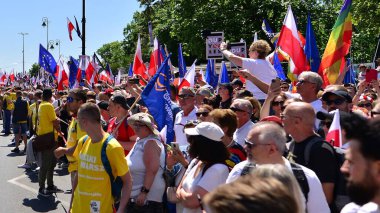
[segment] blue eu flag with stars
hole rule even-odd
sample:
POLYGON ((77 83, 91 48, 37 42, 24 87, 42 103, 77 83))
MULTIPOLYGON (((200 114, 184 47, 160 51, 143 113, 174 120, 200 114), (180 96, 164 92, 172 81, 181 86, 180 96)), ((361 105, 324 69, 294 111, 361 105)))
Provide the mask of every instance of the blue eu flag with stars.
POLYGON ((57 64, 53 56, 40 44, 39 55, 39 64, 44 70, 48 72, 54 77, 55 77, 54 75, 56 71, 56 68, 57 64))
POLYGON ((170 54, 164 61, 156 73, 146 86, 141 95, 142 100, 146 105, 150 113, 156 121, 158 129, 160 132, 166 125, 167 129, 167 134, 166 138, 167 144, 174 140, 173 117, 173 113, 171 109, 170 86, 169 80, 170 76, 168 62, 170 54))

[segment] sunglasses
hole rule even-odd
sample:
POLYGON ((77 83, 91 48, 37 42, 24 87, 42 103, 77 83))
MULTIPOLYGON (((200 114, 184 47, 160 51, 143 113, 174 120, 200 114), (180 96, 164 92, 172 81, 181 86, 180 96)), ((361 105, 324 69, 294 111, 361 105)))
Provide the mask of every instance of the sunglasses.
POLYGON ((257 143, 247 140, 246 138, 245 140, 245 144, 247 147, 247 148, 251 149, 257 146, 262 145, 272 145, 267 143, 263 144, 261 143, 257 143))
POLYGON ((320 124, 322 126, 326 126, 328 130, 331 126, 332 122, 333 121, 321 121, 320 124))
POLYGON ((196 115, 197 117, 204 116, 202 117, 207 117, 209 114, 209 112, 197 112, 196 115))
POLYGON ((281 107, 284 103, 284 101, 273 101, 272 104, 272 106, 276 106, 281 105, 281 107))
POLYGON ((363 104, 358 104, 358 107, 370 107, 373 105, 370 103, 361 103, 363 104))
POLYGON ((309 81, 303 80, 299 80, 296 85, 307 83, 316 84, 314 83, 309 81))
POLYGON ((187 99, 193 97, 194 97, 194 95, 186 94, 182 94, 177 96, 181 99, 187 99))
POLYGON ((234 107, 230 107, 230 111, 231 110, 234 112, 245 112, 247 111, 234 107))
POLYGON ((74 102, 74 100, 78 100, 77 101, 81 99, 76 99, 72 97, 68 96, 70 97, 67 97, 67 102, 70 103, 74 102))
POLYGON ((143 127, 147 125, 139 123, 138 123, 134 123, 133 126, 136 127, 143 127))
POLYGON ((326 100, 326 104, 329 106, 333 104, 334 102, 334 105, 340 105, 344 103, 346 101, 342 99, 336 99, 334 100, 326 100))

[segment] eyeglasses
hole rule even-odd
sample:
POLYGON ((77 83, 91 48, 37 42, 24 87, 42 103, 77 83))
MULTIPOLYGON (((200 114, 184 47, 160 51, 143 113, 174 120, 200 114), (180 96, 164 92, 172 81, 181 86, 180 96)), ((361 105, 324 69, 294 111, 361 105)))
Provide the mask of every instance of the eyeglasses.
POLYGON ((131 124, 135 127, 143 127, 147 125, 140 123, 133 123, 135 124, 131 124))
POLYGON ((197 112, 196 115, 197 117, 204 116, 202 117, 207 117, 209 114, 209 112, 197 112))
POLYGON ((380 115, 380 112, 372 111, 370 112, 371 116, 372 117, 376 117, 376 115, 380 115))
POLYGON ((334 105, 340 105, 344 103, 346 101, 342 99, 336 99, 334 100, 327 100, 325 101, 328 106, 332 105, 334 102, 334 105))
POLYGON ((303 79, 301 80, 299 80, 296 85, 305 84, 303 83, 308 83, 315 84, 315 83, 308 81, 307 81, 303 79))
POLYGON ((370 107, 373 105, 370 103, 362 103, 357 105, 359 106, 357 107, 370 107))
POLYGON ((194 95, 186 94, 182 94, 177 96, 181 99, 188 99, 192 97, 194 97, 194 95))
POLYGON ((273 101, 272 104, 272 106, 276 106, 281 105, 281 107, 284 103, 284 101, 273 101))
POLYGON ((247 148, 251 149, 257 146, 262 145, 270 145, 272 144, 264 143, 266 144, 261 143, 257 143, 250 141, 246 139, 245 140, 245 144, 247 147, 247 148))
POLYGON ((69 96, 68 98, 67 96, 67 102, 70 103, 74 102, 74 100, 78 100, 77 101, 81 99, 77 99, 69 96))
POLYGON ((234 107, 230 107, 230 111, 231 110, 234 112, 245 112, 247 111, 234 107))

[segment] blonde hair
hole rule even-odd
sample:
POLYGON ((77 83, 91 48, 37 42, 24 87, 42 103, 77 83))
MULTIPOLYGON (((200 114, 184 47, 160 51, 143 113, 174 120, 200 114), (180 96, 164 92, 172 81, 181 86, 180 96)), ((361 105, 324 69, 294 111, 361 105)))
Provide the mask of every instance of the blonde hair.
POLYGON ((252 43, 249 49, 249 51, 257 51, 258 53, 258 57, 259 59, 263 59, 268 55, 271 50, 271 48, 268 42, 264 40, 259 40, 257 41, 252 43))
POLYGON ((287 187, 287 191, 289 191, 294 197, 298 208, 293 212, 298 213, 304 212, 305 208, 306 210, 305 198, 297 181, 293 174, 289 170, 289 169, 282 165, 278 164, 265 164, 267 165, 263 165, 257 166, 255 170, 253 170, 252 175, 254 177, 265 179, 271 177, 272 177, 278 180, 282 183, 287 187))

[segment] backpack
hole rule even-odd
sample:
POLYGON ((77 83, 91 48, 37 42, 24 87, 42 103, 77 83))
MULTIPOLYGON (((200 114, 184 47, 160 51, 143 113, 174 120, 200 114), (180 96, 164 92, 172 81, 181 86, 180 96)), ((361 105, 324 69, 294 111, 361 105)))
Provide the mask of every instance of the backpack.
MULTIPOLYGON (((328 145, 328 149, 333 152, 337 163, 336 174, 337 174, 335 183, 334 184, 334 202, 333 200, 334 205, 338 210, 338 212, 347 204, 350 202, 346 189, 347 180, 341 172, 340 169, 345 161, 345 157, 344 150, 338 147, 334 147, 329 143, 323 140, 322 142, 328 145)), ((315 137, 310 141, 309 141, 305 148, 304 153, 305 164, 306 168, 309 163, 310 157, 310 153, 313 146, 315 144, 320 141, 321 141, 319 137, 315 137)), ((291 142, 289 146, 289 151, 291 157, 292 154, 293 149, 294 151, 294 143, 296 142, 291 142)))
MULTIPOLYGON (((120 201, 121 195, 121 191, 123 186, 123 182, 121 178, 122 177, 117 176, 115 179, 112 173, 112 169, 106 153, 106 149, 109 142, 114 137, 111 135, 109 135, 102 145, 101 154, 101 160, 106 172, 109 176, 111 184, 111 189, 112 195, 114 199, 115 203, 117 203, 120 201)), ((83 140, 83 144, 87 141, 88 137, 88 135, 86 135, 83 140)))

